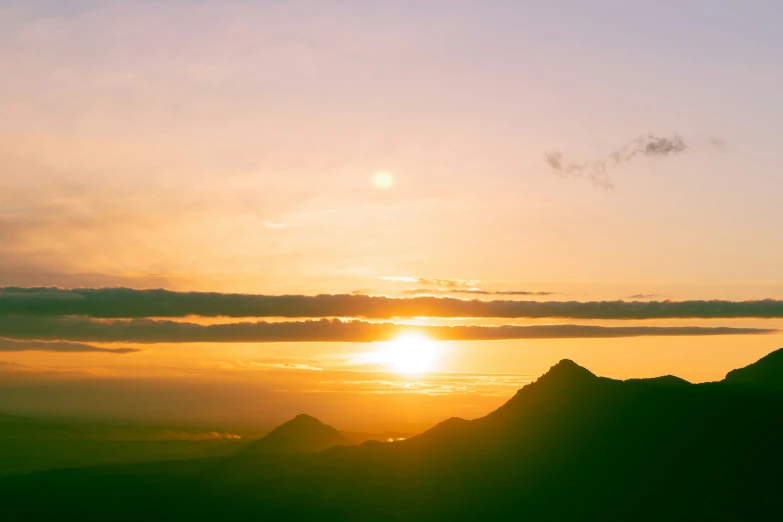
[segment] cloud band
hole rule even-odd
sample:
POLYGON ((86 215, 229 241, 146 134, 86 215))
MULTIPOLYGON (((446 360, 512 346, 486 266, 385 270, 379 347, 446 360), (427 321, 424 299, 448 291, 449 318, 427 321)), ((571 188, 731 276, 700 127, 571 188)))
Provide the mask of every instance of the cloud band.
POLYGON ((777 332, 770 329, 718 327, 667 327, 645 326, 610 327, 590 325, 529 325, 480 326, 474 325, 444 326, 415 326, 385 322, 376 323, 359 320, 346 321, 335 319, 277 322, 247 322, 209 325, 163 320, 138 319, 128 320, 92 320, 84 317, 38 318, 7 317, 0 319, 0 337, 29 340, 52 340, 67 339, 73 341, 96 342, 171 343, 200 342, 371 342, 391 340, 405 332, 417 331, 434 340, 468 341, 477 340, 596 338, 611 338, 655 336, 755 335, 777 332))
POLYGON ((64 341, 22 341, 4 338, 0 338, 0 352, 40 351, 59 352, 97 352, 119 354, 138 352, 138 349, 128 348, 105 348, 79 343, 64 341))
POLYGON ((136 290, 124 288, 82 288, 70 290, 51 288, 28 288, 0 287, 0 316, 20 315, 45 316, 81 315, 98 318, 185 317, 190 315, 212 317, 275 317, 298 318, 353 317, 384 319, 397 317, 538 318, 589 319, 623 319, 632 320, 686 318, 783 318, 783 301, 770 299, 746 301, 701 300, 683 301, 595 301, 591 302, 557 301, 471 300, 447 297, 425 296, 400 298, 352 294, 320 295, 266 295, 178 292, 163 290, 136 290))

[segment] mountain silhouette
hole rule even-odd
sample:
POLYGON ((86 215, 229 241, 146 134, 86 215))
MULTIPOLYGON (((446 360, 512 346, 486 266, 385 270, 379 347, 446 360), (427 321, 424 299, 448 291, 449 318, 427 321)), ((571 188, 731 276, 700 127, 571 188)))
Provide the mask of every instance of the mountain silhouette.
POLYGON ((780 349, 743 368, 733 370, 728 373, 725 378, 725 382, 755 387, 770 390, 774 390, 783 392, 783 349, 780 349))
POLYGON ((783 349, 714 383, 692 384, 673 376, 622 381, 598 376, 569 360, 562 360, 534 382, 523 387, 499 409, 473 421, 453 417, 419 435, 393 443, 368 442, 350 447, 337 431, 308 416, 298 416, 247 448, 246 453, 228 458, 64 470, 0 479, 0 501, 8 520, 78 519, 83 520, 199 520, 232 519, 388 521, 407 520, 452 521, 494 520, 579 521, 783 521, 783 396, 775 390, 783 349), (279 454, 277 458, 260 461, 246 456, 279 454))
POLYGON ((325 424, 313 417, 305 414, 300 414, 293 419, 279 426, 262 438, 252 443, 243 449, 240 454, 244 456, 257 455, 308 453, 319 452, 338 445, 353 445, 353 442, 332 427, 325 424))

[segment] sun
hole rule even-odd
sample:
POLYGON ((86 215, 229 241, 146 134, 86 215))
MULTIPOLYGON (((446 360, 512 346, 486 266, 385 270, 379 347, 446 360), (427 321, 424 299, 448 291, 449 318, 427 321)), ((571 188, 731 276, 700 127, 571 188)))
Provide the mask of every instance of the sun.
POLYGON ((431 369, 437 355, 437 348, 436 343, 421 334, 415 333, 409 333, 399 336, 394 340, 387 343, 386 354, 386 359, 397 372, 409 374, 426 372, 431 369))
POLYGON ((392 176, 389 172, 385 171, 380 171, 375 173, 372 179, 372 182, 375 187, 381 189, 385 189, 389 188, 394 184, 394 180, 392 176))

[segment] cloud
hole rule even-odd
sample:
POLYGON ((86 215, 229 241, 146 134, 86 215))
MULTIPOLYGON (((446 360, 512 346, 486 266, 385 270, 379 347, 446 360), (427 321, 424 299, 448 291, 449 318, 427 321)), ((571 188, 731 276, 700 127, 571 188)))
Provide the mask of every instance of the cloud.
POLYGON ((292 363, 270 363, 250 362, 249 365, 255 367, 273 369, 291 370, 310 371, 324 371, 324 369, 322 368, 304 364, 292 363))
POLYGON ((636 294, 632 295, 626 297, 629 299, 651 299, 661 297, 659 294, 636 294))
POLYGON ((489 293, 492 295, 513 295, 536 296, 543 296, 554 295, 556 292, 542 291, 536 291, 514 290, 503 290, 499 291, 493 291, 489 293))
POLYGON ((452 288, 461 288, 474 287, 478 286, 482 282, 475 280, 445 279, 443 278, 421 278, 406 276, 386 276, 379 278, 383 280, 410 283, 414 283, 426 286, 440 286, 452 288))
POLYGON ((480 281, 472 280, 463 280, 449 279, 435 278, 431 279, 423 278, 419 278, 415 281, 419 284, 430 286, 443 286, 451 288, 459 288, 474 287, 480 284, 480 281))
POLYGON ((46 342, 36 341, 22 341, 3 338, 0 338, 0 352, 38 351, 61 352, 99 352, 119 354, 124 354, 137 352, 140 350, 129 348, 103 348, 85 344, 65 341, 50 341, 46 342))
MULTIPOLYGON (((608 171, 637 157, 665 157, 679 154, 688 150, 689 146, 681 136, 675 135, 671 137, 658 136, 653 134, 645 134, 639 136, 623 147, 609 153, 602 158, 592 162, 576 163, 567 162, 563 152, 558 150, 545 153, 545 160, 551 169, 563 174, 578 176, 586 175, 595 185, 608 189, 614 188, 614 184, 609 177, 608 171)), ((725 143, 719 138, 711 138, 709 142, 714 148, 725 149, 725 143)))
POLYGON ((710 145, 717 149, 721 151, 725 151, 727 147, 726 143, 725 142, 722 138, 716 137, 712 137, 707 140, 710 145))
MULTIPOLYGON (((585 338, 604 338, 656 336, 754 335, 772 333, 777 330, 752 328, 704 327, 662 327, 644 326, 610 327, 561 324, 521 326, 517 325, 491 326, 466 325, 450 326, 414 326, 389 322, 378 323, 359 320, 328 319, 279 322, 247 322, 205 325, 177 321, 142 319, 124 320, 93 320, 83 317, 9 317, 0 318, 0 336, 26 340, 68 340, 86 342, 182 343, 201 342, 364 342, 389 341, 404 333, 414 331, 419 332, 434 340, 466 341, 474 340, 585 338)), ((93 347, 78 345, 83 348, 93 349, 93 347)))
POLYGON ((295 318, 360 317, 380 319, 399 317, 480 317, 513 318, 620 319, 713 318, 783 318, 783 301, 770 299, 745 301, 703 300, 681 301, 543 301, 485 300, 435 296, 395 297, 346 294, 296 295, 272 295, 193 292, 176 292, 165 290, 136 290, 125 288, 79 288, 75 289, 0 287, 0 316, 57 316, 80 315, 98 318, 186 317, 190 315, 212 317, 280 317, 295 318))
POLYGON ((420 375, 415 381, 408 378, 401 379, 397 376, 389 375, 384 379, 373 379, 359 380, 337 379, 321 381, 318 386, 299 392, 314 394, 328 394, 341 393, 383 395, 400 394, 411 394, 435 396, 444 395, 464 394, 488 396, 508 396, 511 390, 519 389, 533 380, 530 376, 516 375, 443 374, 432 374, 420 375))
POLYGON ((410 283, 415 283, 419 280, 417 278, 408 276, 380 276, 379 279, 387 281, 403 282, 410 283))
POLYGON ((498 291, 484 290, 476 288, 452 289, 434 289, 418 288, 403 291, 403 293, 409 295, 438 295, 461 294, 486 295, 526 296, 545 296, 554 295, 554 292, 517 290, 502 290, 498 291))
POLYGON ((423 286, 446 287, 433 289, 425 288, 416 288, 403 291, 405 295, 437 295, 460 294, 487 295, 532 296, 542 296, 553 295, 553 292, 521 290, 488 290, 480 288, 483 282, 479 280, 445 279, 446 278, 421 278, 405 276, 387 276, 379 278, 384 280, 418 284, 423 286))

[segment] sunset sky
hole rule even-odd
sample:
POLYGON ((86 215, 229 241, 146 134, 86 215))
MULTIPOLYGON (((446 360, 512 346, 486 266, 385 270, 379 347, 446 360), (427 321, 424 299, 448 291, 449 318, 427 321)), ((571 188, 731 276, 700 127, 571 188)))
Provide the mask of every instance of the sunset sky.
POLYGON ((673 374, 697 382, 714 380, 783 346, 783 304, 767 300, 763 314, 751 300, 783 298, 783 67, 782 6, 777 2, 739 2, 507 1, 0 0, 0 337, 0 411, 68 417, 271 425, 304 411, 343 428, 424 426, 455 415, 470 418, 485 414, 561 359, 570 358, 601 376, 625 378, 673 374), (735 308, 702 302, 652 315, 598 307, 594 301, 717 301, 737 302, 735 308), (573 303, 542 310, 522 301, 573 303))

